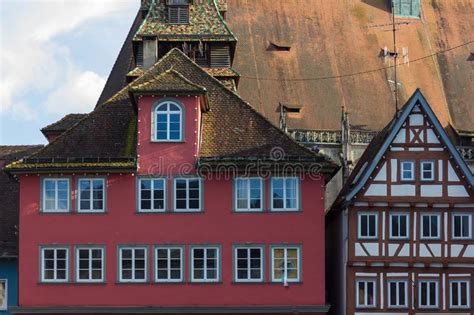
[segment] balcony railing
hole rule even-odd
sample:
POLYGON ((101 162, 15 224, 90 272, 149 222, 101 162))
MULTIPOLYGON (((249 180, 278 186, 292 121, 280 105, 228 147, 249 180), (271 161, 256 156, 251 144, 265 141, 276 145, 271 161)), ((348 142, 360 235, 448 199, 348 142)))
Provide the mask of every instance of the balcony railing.
MULTIPOLYGON (((297 141, 304 144, 341 144, 341 131, 333 130, 289 130, 289 134, 297 141)), ((368 145, 377 133, 378 132, 366 131, 351 131, 349 135, 350 143, 353 144, 368 145)))
POLYGON ((466 162, 474 162, 474 146, 459 146, 457 148, 463 158, 466 162))

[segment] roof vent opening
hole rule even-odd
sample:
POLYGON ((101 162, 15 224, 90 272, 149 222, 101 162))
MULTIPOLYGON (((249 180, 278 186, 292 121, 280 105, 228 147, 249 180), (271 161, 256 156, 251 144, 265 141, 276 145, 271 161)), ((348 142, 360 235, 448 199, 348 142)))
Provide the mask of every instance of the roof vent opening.
POLYGON ((285 113, 290 114, 300 114, 302 110, 302 105, 294 104, 290 104, 280 103, 281 108, 285 113))
POLYGON ((269 42, 269 45, 267 49, 269 51, 274 51, 289 52, 291 49, 291 45, 287 44, 271 42, 269 42))

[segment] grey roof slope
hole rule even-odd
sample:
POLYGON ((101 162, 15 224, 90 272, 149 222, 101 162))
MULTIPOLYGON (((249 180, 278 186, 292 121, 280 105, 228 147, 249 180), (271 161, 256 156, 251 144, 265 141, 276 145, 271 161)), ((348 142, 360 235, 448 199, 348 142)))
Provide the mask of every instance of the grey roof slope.
POLYGON ((42 128, 41 130, 43 134, 46 134, 50 132, 62 132, 72 127, 82 119, 88 115, 86 114, 68 114, 59 120, 49 125, 42 128))

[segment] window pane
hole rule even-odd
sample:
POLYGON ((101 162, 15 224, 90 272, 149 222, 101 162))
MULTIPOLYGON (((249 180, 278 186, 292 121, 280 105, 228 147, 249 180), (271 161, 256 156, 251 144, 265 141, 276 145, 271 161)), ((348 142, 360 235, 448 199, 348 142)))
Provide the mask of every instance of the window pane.
POLYGON ((359 223, 361 224, 360 229, 361 233, 360 231, 361 236, 368 236, 368 217, 365 215, 361 215, 360 218, 361 222, 359 223))

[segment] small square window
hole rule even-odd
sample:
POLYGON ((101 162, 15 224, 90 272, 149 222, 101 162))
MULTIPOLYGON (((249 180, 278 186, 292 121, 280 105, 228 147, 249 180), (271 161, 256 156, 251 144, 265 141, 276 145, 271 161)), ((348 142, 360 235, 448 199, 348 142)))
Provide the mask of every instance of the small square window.
POLYGON ((279 177, 277 178, 271 178, 271 207, 272 211, 299 211, 299 179, 295 177, 279 177))
POLYGON ((76 253, 76 282, 104 282, 104 249, 100 247, 88 247, 86 248, 77 248, 76 253))
POLYGON ((193 247, 191 250, 191 282, 218 282, 220 278, 220 255, 218 247, 193 247))
POLYGON ((201 178, 179 178, 174 180, 174 210, 177 212, 197 212, 201 211, 201 178))
POLYGON ((388 306, 391 308, 404 308, 408 307, 408 281, 404 280, 388 280, 388 306))
POLYGON ((452 219, 453 240, 454 239, 472 239, 472 215, 470 214, 453 214, 452 219))
POLYGON ((360 213, 358 216, 358 238, 361 239, 374 239, 378 237, 378 233, 377 229, 378 225, 378 217, 377 213, 360 213))
POLYGON ((234 266, 235 268, 234 273, 236 282, 258 282, 263 281, 263 249, 260 247, 254 247, 240 246, 235 248, 234 257, 235 257, 234 266))
POLYGON ((415 165, 413 161, 402 161, 401 164, 401 174, 400 176, 402 181, 411 181, 415 180, 414 175, 414 167, 415 165))
POLYGON ((438 214, 424 214, 422 215, 421 216, 421 238, 424 239, 439 239, 441 234, 440 235, 441 224, 440 219, 440 215, 438 214))
POLYGON ((84 213, 105 212, 105 181, 103 178, 95 179, 79 179, 78 184, 78 212, 84 213))
POLYGON ((166 209, 166 179, 162 178, 151 179, 147 178, 140 178, 138 184, 139 188, 138 205, 138 212, 164 212, 166 209))
POLYGON ((470 280, 454 280, 450 282, 450 308, 455 309, 468 309, 471 307, 470 280))
POLYGON ((147 278, 147 247, 123 247, 119 249, 119 278, 120 282, 146 282, 147 278))
POLYGON ((422 161, 421 164, 421 180, 426 181, 432 181, 435 179, 434 170, 435 165, 434 161, 422 161))
POLYGON ((238 212, 261 211, 263 207, 262 206, 262 178, 235 178, 235 210, 238 212))
POLYGON ((62 213, 70 211, 70 188, 69 179, 59 178, 44 178, 42 184, 42 212, 53 213, 62 213))
POLYGON ((57 248, 55 247, 47 248, 46 247, 41 249, 41 282, 67 282, 69 278, 69 248, 57 248))
POLYGON ((420 280, 419 283, 419 295, 418 299, 420 308, 438 308, 438 300, 439 296, 438 287, 438 280, 420 280))
POLYGON ((409 237, 409 214, 390 214, 390 238, 393 239, 408 239, 409 237))
POLYGON ((301 254, 300 247, 288 246, 277 246, 272 248, 272 282, 281 282, 285 283, 292 282, 299 282, 301 277, 301 254))
POLYGON ((155 247, 155 282, 179 282, 183 280, 183 249, 180 247, 155 247))
POLYGON ((377 303, 376 302, 376 279, 357 279, 356 282, 356 308, 375 308, 377 303))

